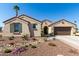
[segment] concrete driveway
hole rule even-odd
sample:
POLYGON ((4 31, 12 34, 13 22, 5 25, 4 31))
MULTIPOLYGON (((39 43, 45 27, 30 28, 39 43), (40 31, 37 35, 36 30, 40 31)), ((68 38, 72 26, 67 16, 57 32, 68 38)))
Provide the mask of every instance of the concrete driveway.
MULTIPOLYGON (((57 39, 73 47, 77 49, 79 49, 79 37, 77 36, 55 36, 56 40, 57 39)), ((50 39, 54 38, 54 37, 49 37, 51 38, 47 38, 50 39)))

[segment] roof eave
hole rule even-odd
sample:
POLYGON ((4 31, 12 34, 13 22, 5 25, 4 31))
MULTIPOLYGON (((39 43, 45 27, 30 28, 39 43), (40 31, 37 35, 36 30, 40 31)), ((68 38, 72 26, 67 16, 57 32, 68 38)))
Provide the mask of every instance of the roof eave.
POLYGON ((21 15, 17 17, 24 16, 25 16, 37 21, 41 23, 42 22, 34 18, 24 14, 21 15))
POLYGON ((63 20, 64 20, 70 23, 76 25, 74 26, 78 26, 76 24, 68 21, 64 19, 62 19, 60 20, 55 22, 49 25, 49 27, 57 23, 58 22, 59 22, 63 20))

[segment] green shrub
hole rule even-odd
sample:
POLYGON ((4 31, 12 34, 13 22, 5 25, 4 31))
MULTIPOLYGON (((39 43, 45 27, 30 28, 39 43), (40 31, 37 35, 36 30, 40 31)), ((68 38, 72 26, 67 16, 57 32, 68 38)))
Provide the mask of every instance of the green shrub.
POLYGON ((10 49, 5 49, 4 53, 9 53, 13 51, 10 49))
POLYGON ((48 41, 47 38, 44 38, 44 41, 47 42, 48 41))
POLYGON ((26 34, 27 35, 23 35, 22 38, 24 40, 28 40, 28 35, 26 34))
POLYGON ((37 42, 40 43, 42 42, 37 42))
POLYGON ((9 37, 9 40, 14 40, 14 36, 10 36, 12 37, 9 37))
POLYGON ((56 44, 52 43, 48 43, 49 46, 56 46, 56 44))
POLYGON ((28 45, 25 45, 25 47, 28 47, 28 45))
POLYGON ((12 42, 8 44, 13 45, 15 44, 12 42))
POLYGON ((0 37, 0 41, 3 41, 3 38, 1 34, 0 37))
POLYGON ((38 39, 34 38, 33 38, 34 41, 38 39))
POLYGON ((29 44, 29 46, 32 46, 32 44, 29 44))
POLYGON ((44 34, 44 31, 41 31, 41 35, 43 38, 44 34))
POLYGON ((31 48, 37 48, 37 46, 36 45, 32 45, 31 48))

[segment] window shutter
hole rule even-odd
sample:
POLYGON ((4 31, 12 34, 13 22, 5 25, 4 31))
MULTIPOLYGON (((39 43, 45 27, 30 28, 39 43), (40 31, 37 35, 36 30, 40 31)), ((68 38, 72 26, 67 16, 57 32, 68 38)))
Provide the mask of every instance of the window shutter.
POLYGON ((20 22, 19 27, 19 32, 22 33, 22 24, 20 22))
POLYGON ((11 33, 14 32, 14 24, 10 24, 10 31, 11 33))

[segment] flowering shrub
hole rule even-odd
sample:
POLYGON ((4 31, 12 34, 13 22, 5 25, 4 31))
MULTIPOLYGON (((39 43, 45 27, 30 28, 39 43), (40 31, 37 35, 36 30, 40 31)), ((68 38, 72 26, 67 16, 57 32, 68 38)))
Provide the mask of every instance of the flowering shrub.
POLYGON ((11 53, 14 54, 20 54, 22 52, 27 50, 28 49, 24 46, 19 48, 18 48, 11 53))

